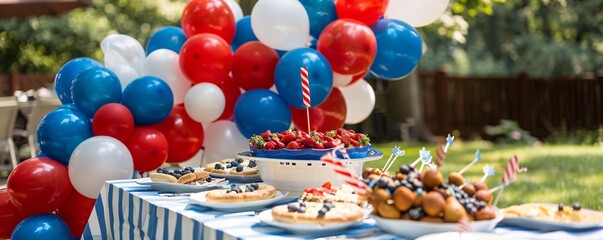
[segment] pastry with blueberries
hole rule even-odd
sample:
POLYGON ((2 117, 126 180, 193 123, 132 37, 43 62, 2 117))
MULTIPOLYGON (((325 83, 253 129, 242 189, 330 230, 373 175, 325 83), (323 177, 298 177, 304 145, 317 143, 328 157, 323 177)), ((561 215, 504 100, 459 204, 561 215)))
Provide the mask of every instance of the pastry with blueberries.
POLYGON ((191 167, 186 167, 188 168, 169 170, 166 168, 160 168, 155 172, 151 172, 149 175, 151 181, 156 182, 179 183, 182 184, 193 184, 198 181, 202 181, 208 178, 209 174, 203 171, 195 171, 195 169, 191 167))
POLYGON ((262 200, 275 198, 277 191, 274 186, 262 183, 251 183, 249 184, 232 184, 228 189, 214 190, 207 193, 205 197, 208 202, 226 203, 247 202, 262 200))
POLYGON ((365 218, 365 213, 363 209, 357 205, 352 203, 314 202, 310 202, 298 201, 300 202, 291 203, 287 205, 282 205, 272 208, 272 217, 278 221, 299 224, 318 224, 322 225, 331 224, 336 224, 360 221, 365 218))
POLYGON ((221 161, 214 163, 207 164, 205 167, 205 171, 212 173, 220 174, 241 175, 253 175, 258 174, 259 170, 255 161, 248 161, 241 158, 237 158, 233 159, 225 159, 221 161))

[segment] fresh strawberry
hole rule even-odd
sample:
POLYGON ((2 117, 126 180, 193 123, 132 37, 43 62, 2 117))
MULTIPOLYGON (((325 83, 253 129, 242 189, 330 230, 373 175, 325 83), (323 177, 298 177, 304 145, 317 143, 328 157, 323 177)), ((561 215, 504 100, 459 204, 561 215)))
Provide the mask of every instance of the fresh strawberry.
POLYGON ((332 183, 329 181, 325 182, 322 186, 323 188, 330 189, 332 188, 332 183))
POLYGON ((317 143, 313 138, 303 138, 302 140, 302 144, 307 148, 314 148, 317 143))
POLYGON ((299 144, 295 141, 290 141, 286 146, 287 149, 297 149, 299 148, 299 144))
POLYGON ((329 136, 325 136, 324 141, 328 141, 326 142, 332 141, 330 142, 334 141, 334 138, 329 136))
POLYGON ((323 133, 319 132, 313 132, 313 135, 311 136, 320 138, 320 140, 324 140, 325 139, 325 135, 323 133))
POLYGON ((361 143, 359 141, 353 140, 352 139, 351 144, 355 147, 360 147, 361 145, 361 143))
POLYGON ((366 136, 363 137, 358 140, 361 142, 362 146, 365 146, 369 144, 370 143, 370 139, 366 136))
POLYGON ((346 147, 350 145, 352 140, 354 140, 346 133, 343 134, 341 139, 342 143, 344 143, 346 147))
POLYGON ((325 132, 325 135, 331 137, 335 137, 337 135, 337 131, 336 130, 333 130, 325 132))
POLYGON ((272 142, 266 142, 264 145, 264 149, 271 150, 275 149, 276 145, 276 143, 272 142))
POLYGON ((344 128, 340 128, 338 129, 337 130, 337 135, 343 136, 345 132, 346 134, 347 132, 344 128))
POLYGON ((355 133, 355 131, 350 129, 351 130, 346 130, 350 135, 354 135, 355 133))
POLYGON ((325 149, 324 145, 322 144, 324 143, 316 143, 314 146, 314 148, 319 149, 325 149))
POLYGON ((264 146, 265 141, 264 140, 261 136, 255 135, 250 139, 250 142, 254 147, 258 149, 262 149, 264 146))
POLYGON ((264 133, 260 134, 261 137, 266 139, 267 138, 271 138, 272 136, 272 134, 270 130, 266 130, 264 133))
POLYGON ((287 144, 292 141, 296 141, 294 140, 296 139, 293 133, 288 131, 287 132, 283 132, 285 133, 281 135, 284 135, 280 138, 281 139, 279 140, 285 144, 287 144))
POLYGON ((322 143, 325 149, 326 148, 332 148, 336 146, 333 141, 326 141, 322 143))
POLYGON ((286 145, 279 140, 277 139, 272 138, 274 139, 270 140, 276 144, 275 149, 281 149, 286 147, 286 145))
MULTIPOLYGON (((276 135, 279 139, 283 138, 284 134, 282 133, 276 133, 276 135)), ((287 132, 286 130, 285 132, 287 132)))

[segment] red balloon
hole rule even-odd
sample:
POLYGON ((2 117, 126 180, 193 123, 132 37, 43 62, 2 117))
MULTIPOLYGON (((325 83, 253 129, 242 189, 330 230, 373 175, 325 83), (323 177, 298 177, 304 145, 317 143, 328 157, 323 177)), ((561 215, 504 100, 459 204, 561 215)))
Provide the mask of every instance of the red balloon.
POLYGON ((252 41, 244 44, 238 48, 233 57, 233 64, 232 73, 233 77, 240 87, 246 90, 250 90, 258 88, 268 89, 274 85, 274 72, 279 59, 277 52, 273 49, 265 45, 258 41, 252 41))
POLYGON ((190 159, 198 152, 203 144, 204 136, 204 131, 202 125, 194 120, 187 114, 183 104, 175 106, 169 116, 162 122, 152 127, 162 132, 168 141, 168 157, 166 162, 171 163, 179 163, 190 159))
POLYGON ((348 18, 357 20, 369 26, 377 22, 384 14, 388 6, 389 0, 336 0, 335 3, 336 11, 339 19, 348 18))
POLYGON ((134 168, 140 172, 144 172, 151 171, 160 167, 166 160, 168 156, 168 142, 163 133, 156 129, 149 127, 139 126, 134 129, 131 138, 125 143, 132 156, 134 164, 134 168))
POLYGON ((241 90, 239 88, 238 84, 229 76, 216 84, 223 91, 225 98, 225 106, 224 110, 222 114, 216 121, 221 120, 230 120, 234 115, 234 106, 237 100, 241 94, 241 90))
MULTIPOLYGON (((331 92, 325 101, 319 105, 309 109, 310 121, 311 129, 322 132, 337 129, 343 126, 345 121, 347 111, 345 102, 342 92, 337 88, 333 88, 331 92)), ((297 128, 306 131, 308 128, 307 124, 306 111, 305 109, 298 109, 290 106, 293 122, 297 128)))
POLYGON ((366 75, 368 71, 368 70, 365 71, 357 75, 354 75, 351 81, 347 86, 348 86, 360 80, 361 79, 363 79, 366 75))
POLYGON ((18 165, 9 176, 7 183, 7 187, 11 202, 20 210, 31 215, 48 213, 54 211, 66 201, 73 189, 72 185, 69 178, 67 167, 61 163, 48 158, 31 158, 18 165))
POLYGON ((182 47, 181 50, 179 60, 180 67, 187 78, 194 83, 206 82, 215 83, 226 77, 231 70, 232 66, 232 51, 228 43, 216 35, 215 34, 203 33, 194 36, 188 39, 182 47))
POLYGON ((375 58, 377 45, 375 36, 371 29, 365 25, 355 20, 347 19, 339 19, 329 24, 322 32, 318 40, 317 46, 317 50, 323 54, 331 64, 334 72, 346 75, 355 75, 368 70, 375 58))
POLYGON ((18 209, 14 206, 10 200, 8 190, 6 189, 0 189, 0 238, 9 239, 13 231, 16 226, 20 222, 29 216, 18 209))
POLYGON ((223 0, 191 0, 185 7, 182 15, 181 24, 186 36, 189 38, 201 33, 209 33, 216 34, 229 43, 233 40, 235 32, 236 25, 233 14, 229 6, 223 0))
POLYGON ((72 236, 77 238, 81 237, 85 228, 92 211, 96 202, 96 199, 87 198, 78 192, 74 190, 66 202, 57 210, 57 215, 61 217, 69 227, 71 232, 72 236))
POLYGON ((118 103, 111 103, 104 105, 95 113, 92 124, 92 129, 95 136, 109 136, 117 139, 124 143, 129 139, 134 129, 134 121, 133 116, 129 109, 123 105, 118 103))

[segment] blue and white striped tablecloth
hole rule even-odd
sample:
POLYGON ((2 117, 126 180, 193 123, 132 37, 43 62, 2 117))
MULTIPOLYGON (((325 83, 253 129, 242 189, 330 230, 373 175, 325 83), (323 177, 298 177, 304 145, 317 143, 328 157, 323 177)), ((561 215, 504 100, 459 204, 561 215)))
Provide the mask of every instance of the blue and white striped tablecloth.
MULTIPOLYGON (((187 239, 289 239, 308 238, 312 239, 326 236, 297 236, 280 229, 263 224, 254 216, 256 212, 227 213, 210 210, 195 205, 186 197, 164 197, 148 186, 139 185, 133 180, 119 180, 106 182, 102 189, 83 235, 83 239, 89 240, 94 239, 172 239, 176 240, 187 239)), ((546 233, 541 233, 525 229, 498 227, 495 232, 510 239, 603 239, 603 228, 582 232, 566 232, 562 231, 546 233)), ((356 238, 370 232, 380 231, 372 219, 367 219, 363 223, 335 235, 344 235, 349 238, 356 238)), ((382 232, 363 239, 401 239, 391 235, 382 232)))

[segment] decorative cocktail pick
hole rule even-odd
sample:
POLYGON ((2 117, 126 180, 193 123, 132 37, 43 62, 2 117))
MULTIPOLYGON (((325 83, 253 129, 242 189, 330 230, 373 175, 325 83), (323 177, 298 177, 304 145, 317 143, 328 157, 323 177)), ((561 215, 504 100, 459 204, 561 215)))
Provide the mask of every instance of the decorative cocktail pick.
POLYGON ((449 147, 453 145, 454 141, 454 136, 453 136, 450 134, 449 133, 446 139, 446 143, 447 142, 444 148, 444 152, 447 153, 449 147))
POLYGON ((518 177, 518 173, 523 172, 527 172, 527 168, 520 168, 519 165, 519 161, 518 157, 515 155, 510 158, 503 174, 503 176, 501 180, 501 184, 498 186, 489 190, 492 193, 498 190, 501 190, 494 201, 493 205, 496 206, 500 198, 504 191, 504 188, 513 182, 518 177))
POLYGON ((405 155, 405 151, 398 148, 397 149, 397 150, 394 154, 392 150, 392 152, 395 156, 389 164, 390 165, 385 166, 385 169, 384 167, 383 172, 387 172, 389 169, 394 163, 398 157, 403 156, 405 155))
POLYGON ((495 173, 494 167, 487 165, 483 167, 483 172, 484 174, 480 181, 483 182, 485 181, 487 177, 493 176, 495 173))
POLYGON ((419 151, 420 156, 411 166, 415 167, 414 166, 419 162, 417 161, 421 161, 421 166, 419 170, 420 173, 425 165, 430 163, 432 159, 432 157, 429 150, 425 150, 427 149, 424 147, 419 151))
POLYGON ((394 146, 391 151, 391 153, 388 159, 382 169, 384 170, 390 163, 395 156, 395 154, 401 149, 397 146, 394 146))
POLYGON ((475 159, 458 172, 461 175, 472 166, 476 163, 480 161, 481 159, 481 152, 478 148, 475 153, 475 159))

